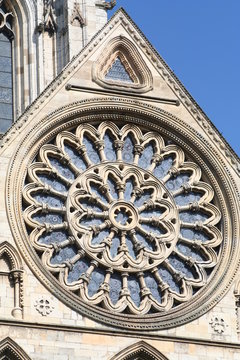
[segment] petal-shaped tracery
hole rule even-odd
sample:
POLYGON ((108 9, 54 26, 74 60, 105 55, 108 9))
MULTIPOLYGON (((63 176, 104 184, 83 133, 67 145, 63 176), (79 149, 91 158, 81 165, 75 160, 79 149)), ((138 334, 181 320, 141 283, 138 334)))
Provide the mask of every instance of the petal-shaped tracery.
POLYGON ((24 216, 31 243, 39 255, 44 265, 58 280, 63 287, 77 294, 83 301, 116 313, 129 313, 135 315, 166 311, 187 301, 200 289, 208 283, 213 269, 218 261, 218 251, 222 241, 222 236, 219 228, 221 214, 214 200, 214 192, 211 185, 202 180, 202 172, 199 166, 191 160, 186 161, 184 151, 175 144, 167 142, 159 133, 143 131, 134 124, 126 125, 121 128, 110 122, 103 122, 97 127, 87 124, 81 124, 76 130, 63 131, 57 135, 55 141, 42 146, 35 161, 30 165, 23 194, 24 204, 24 216))

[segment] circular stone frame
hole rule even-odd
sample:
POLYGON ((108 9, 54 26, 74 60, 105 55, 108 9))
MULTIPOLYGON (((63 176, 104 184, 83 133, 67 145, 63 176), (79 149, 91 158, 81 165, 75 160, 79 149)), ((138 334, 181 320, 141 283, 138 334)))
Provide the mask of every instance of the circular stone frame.
POLYGON ((230 175, 226 172, 225 163, 208 142, 189 126, 181 120, 158 108, 138 102, 116 98, 103 98, 74 103, 59 109, 46 117, 30 128, 25 128, 25 135, 20 142, 11 160, 7 180, 6 201, 10 226, 16 243, 20 250, 23 257, 35 275, 49 291, 61 301, 74 310, 97 321, 110 325, 132 330, 151 330, 171 328, 187 323, 201 316, 213 307, 223 296, 229 288, 239 267, 239 242, 235 241, 239 233, 239 205, 234 182, 230 175), (197 292, 197 297, 193 296, 190 300, 166 312, 140 316, 140 315, 115 314, 93 305, 89 305, 63 287, 43 266, 38 256, 33 248, 29 246, 28 236, 22 214, 22 191, 27 171, 28 165, 32 162, 42 145, 49 141, 61 131, 74 127, 84 122, 93 123, 108 120, 122 124, 129 123, 134 123, 148 129, 159 132, 172 140, 186 151, 202 169, 214 189, 222 215, 222 230, 223 240, 220 259, 214 270, 209 283, 197 292))

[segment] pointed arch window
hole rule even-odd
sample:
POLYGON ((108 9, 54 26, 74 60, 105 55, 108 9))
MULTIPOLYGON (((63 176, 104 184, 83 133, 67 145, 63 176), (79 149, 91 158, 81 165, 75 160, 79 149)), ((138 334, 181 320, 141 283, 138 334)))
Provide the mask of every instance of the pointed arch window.
POLYGON ((11 338, 7 337, 0 342, 0 360, 30 360, 30 358, 22 348, 15 342, 11 339, 11 338))
POLYGON ((149 344, 143 341, 141 341, 132 345, 131 345, 123 350, 112 358, 111 360, 168 360, 166 357, 155 348, 149 344))
POLYGON ((13 68, 12 64, 13 60, 12 49, 12 44, 14 36, 12 28, 13 22, 13 15, 8 9, 3 0, 0 0, 0 133, 4 133, 10 126, 13 120, 13 68))

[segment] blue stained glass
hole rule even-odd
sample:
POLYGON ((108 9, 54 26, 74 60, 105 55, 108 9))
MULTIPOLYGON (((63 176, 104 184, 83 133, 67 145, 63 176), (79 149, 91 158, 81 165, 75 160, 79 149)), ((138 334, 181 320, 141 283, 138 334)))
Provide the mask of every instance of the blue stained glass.
POLYGON ((126 240, 126 245, 127 245, 130 256, 134 259, 136 259, 136 255, 134 250, 132 241, 127 237, 126 240))
POLYGON ((139 159, 138 165, 144 169, 148 169, 150 167, 152 159, 154 152, 154 143, 152 142, 146 146, 139 159))
POLYGON ((140 291, 140 286, 138 282, 138 280, 135 276, 131 275, 128 278, 128 287, 132 301, 134 302, 136 306, 139 306, 141 302, 140 291))
POLYGON ((12 119, 12 104, 8 104, 1 102, 0 103, 0 113, 3 118, 10 120, 12 119))
POLYGON ((176 178, 172 178, 165 183, 167 184, 165 184, 168 189, 168 190, 173 191, 178 190, 183 184, 188 182, 189 180, 189 175, 183 174, 179 174, 176 178))
POLYGON ((112 161, 116 160, 116 154, 114 148, 114 144, 112 139, 107 132, 106 132, 104 136, 104 142, 105 146, 104 148, 105 156, 107 160, 112 161))
MULTIPOLYGON (((4 67, 5 72, 9 72, 9 74, 12 70, 12 66, 11 57, 1 57, 0 55, 0 69, 3 69, 4 67)), ((1 46, 1 41, 0 44, 1 46)))
POLYGON ((2 32, 0 34, 0 41, 9 42, 9 40, 7 36, 2 32))
POLYGON ((183 211, 185 212, 180 212, 179 216, 181 221, 190 223, 194 223, 199 221, 202 222, 206 221, 210 216, 200 211, 199 212, 187 211, 183 211))
POLYGON ((177 248, 184 256, 191 257, 197 261, 207 261, 208 259, 203 257, 199 252, 193 251, 195 250, 185 244, 179 244, 178 243, 177 248))
POLYGON ((92 245, 100 244, 105 238, 109 236, 109 231, 106 231, 104 230, 102 231, 92 238, 92 245))
POLYGON ((64 147, 64 149, 66 153, 71 159, 72 162, 78 169, 85 170, 87 167, 83 159, 79 153, 74 149, 70 146, 65 144, 64 147))
POLYGON ((12 104, 12 89, 0 87, 0 103, 5 103, 12 104))
POLYGON ((0 37, 0 47, 1 51, 0 56, 0 112, 2 120, 1 122, 0 129, 1 132, 5 132, 11 124, 13 120, 13 89, 12 66, 12 45, 11 41, 4 32, 1 32, 0 37))
POLYGON ((12 74, 8 72, 4 72, 0 71, 0 86, 6 88, 10 88, 11 90, 12 86, 12 74))
POLYGON ((144 236, 137 232, 136 234, 137 240, 141 243, 147 248, 152 251, 154 250, 154 248, 153 244, 149 242, 145 237, 144 239, 144 236))
POLYGON ((74 180, 75 176, 73 172, 69 169, 69 167, 62 164, 58 159, 49 157, 50 162, 51 164, 59 173, 60 174, 68 180, 74 180))
POLYGON ((153 190, 143 190, 143 192, 141 196, 137 199, 136 199, 134 203, 136 207, 141 207, 147 200, 151 199, 151 196, 153 192, 153 190))
POLYGON ((1 52, 1 56, 2 56, 6 57, 11 58, 12 54, 10 53, 12 53, 11 48, 11 43, 6 36, 2 33, 1 34, 0 44, 1 52))
POLYGON ((44 244, 49 245, 53 243, 60 243, 64 241, 68 238, 68 236, 67 232, 63 231, 55 231, 48 233, 43 233, 45 234, 41 235, 38 241, 39 243, 43 243, 44 244))
POLYGON ((123 161, 130 163, 132 163, 134 159, 134 155, 133 153, 134 147, 134 143, 131 136, 129 135, 128 135, 125 140, 122 152, 122 157, 123 161))
POLYGON ((190 229, 182 227, 180 231, 182 237, 183 237, 190 240, 194 240, 194 239, 203 241, 203 242, 211 240, 211 237, 204 232, 202 231, 198 231, 194 229, 190 229))
POLYGON ((152 210, 145 210, 142 212, 141 213, 141 217, 149 218, 154 217, 159 217, 164 213, 165 209, 160 209, 158 206, 156 209, 152 210))
POLYGON ((144 277, 146 285, 150 290, 153 297, 154 298, 160 303, 161 303, 161 295, 160 290, 156 281, 153 276, 149 273, 145 273, 147 274, 144 274, 144 277))
POLYGON ((161 179, 165 177, 172 166, 173 162, 173 161, 172 157, 167 157, 169 158, 164 159, 161 163, 156 166, 153 172, 155 176, 159 179, 161 179))
POLYGON ((67 192, 69 188, 60 181, 54 179, 47 175, 39 174, 38 173, 38 178, 39 178, 41 182, 50 186, 55 190, 62 193, 63 192, 67 192))
POLYGON ((102 269, 98 268, 92 272, 90 281, 89 282, 88 289, 88 293, 90 297, 91 297, 97 293, 100 286, 103 283, 104 279, 104 272, 102 269))
POLYGON ((134 186, 133 184, 133 180, 129 179, 128 181, 127 179, 125 191, 124 198, 126 201, 130 201, 131 200, 131 196, 133 191, 134 186))
POLYGON ((164 231, 161 229, 157 227, 150 224, 146 224, 142 223, 141 226, 145 231, 149 233, 152 232, 156 235, 161 235, 167 232, 165 231, 164 231))
POLYGON ((187 264, 176 256, 174 255, 170 255, 169 257, 169 261, 171 265, 172 265, 174 269, 180 272, 186 276, 186 277, 191 278, 195 278, 196 274, 194 270, 194 268, 190 268, 187 264))
POLYGON ((103 223, 103 220, 99 219, 86 219, 82 218, 80 221, 80 225, 86 226, 97 225, 95 226, 100 225, 103 223))
POLYGON ((93 210, 95 212, 101 213, 103 211, 101 207, 97 205, 92 204, 88 199, 79 199, 79 204, 84 207, 83 208, 87 210, 88 209, 93 210))
POLYGON ((57 214, 53 214, 49 213, 50 214, 34 214, 32 217, 33 220, 37 221, 42 224, 44 223, 48 223, 53 225, 58 224, 59 224, 63 223, 64 219, 65 218, 61 215, 57 214))
POLYGON ((119 299, 119 297, 122 287, 122 281, 120 275, 116 274, 113 274, 110 279, 109 284, 110 290, 109 295, 112 302, 115 305, 119 299))
POLYGON ((51 195, 41 194, 37 193, 39 194, 32 194, 32 196, 37 202, 47 204, 51 207, 55 207, 59 208, 63 206, 64 205, 64 201, 63 201, 59 198, 51 195))
POLYGON ((197 202, 201 199, 202 195, 201 193, 192 192, 188 194, 182 194, 175 197, 175 201, 177 205, 182 206, 186 205, 192 202, 197 202))
POLYGON ((125 68, 119 57, 117 57, 111 68, 109 70, 105 76, 105 79, 108 80, 113 80, 126 82, 131 83, 133 83, 133 81, 129 75, 129 74, 125 68))
POLYGON ((89 159, 92 163, 96 164, 100 162, 100 158, 97 151, 94 146, 94 144, 92 140, 85 136, 83 138, 83 143, 86 147, 87 150, 87 154, 89 159))
POLYGON ((108 204, 108 202, 105 196, 100 192, 99 187, 101 186, 100 183, 98 187, 96 184, 97 183, 92 183, 91 181, 90 185, 92 194, 93 193, 94 194, 105 203, 108 204))
POLYGON ((107 183, 109 187, 111 196, 115 199, 118 199, 118 192, 116 187, 116 183, 113 179, 109 178, 108 177, 107 183))
POLYGON ((4 133, 5 132, 6 132, 11 125, 12 123, 12 119, 8 119, 0 118, 0 132, 4 133))
POLYGON ((90 265, 88 260, 86 259, 80 259, 74 264, 71 270, 69 270, 67 281, 70 283, 71 283, 75 281, 79 280, 80 276, 86 272, 90 265))
POLYGON ((75 246, 68 246, 62 249, 56 254, 52 257, 50 262, 54 265, 58 264, 62 264, 65 261, 71 259, 77 254, 77 250, 75 246))
POLYGON ((120 210, 120 211, 115 218, 115 219, 117 223, 125 226, 126 225, 127 225, 129 219, 129 215, 124 212, 121 211, 121 207, 120 210))
POLYGON ((160 267, 158 272, 161 277, 162 281, 163 281, 168 284, 170 288, 174 291, 178 293, 180 293, 180 287, 179 283, 175 280, 174 279, 170 272, 166 269, 164 267, 160 267))
POLYGON ((120 241, 119 237, 115 236, 112 240, 112 244, 110 249, 110 253, 113 259, 115 258, 118 252, 118 249, 120 245, 120 241))

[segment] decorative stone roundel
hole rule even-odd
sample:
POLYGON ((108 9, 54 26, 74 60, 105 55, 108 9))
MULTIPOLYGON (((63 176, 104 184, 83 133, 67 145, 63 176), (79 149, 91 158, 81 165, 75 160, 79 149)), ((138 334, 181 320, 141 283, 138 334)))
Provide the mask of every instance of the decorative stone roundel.
POLYGON ((208 285, 217 266, 222 242, 221 227, 221 213, 218 208, 213 189, 205 176, 203 181, 200 167, 189 159, 181 148, 153 131, 143 130, 134 124, 119 126, 111 122, 103 122, 98 126, 84 124, 67 131, 60 131, 52 141, 41 146, 36 157, 29 167, 23 193, 24 205, 24 218, 29 238, 29 246, 33 248, 47 271, 62 289, 97 313, 107 323, 109 314, 124 324, 124 316, 129 320, 141 318, 139 326, 144 323, 143 316, 152 318, 164 316, 170 311, 176 312, 190 302, 192 303, 208 285))

